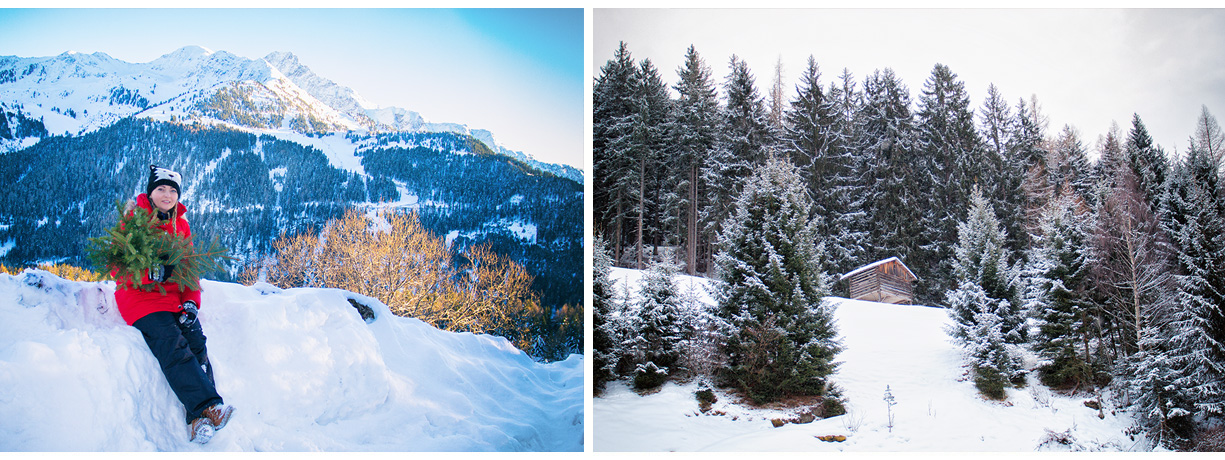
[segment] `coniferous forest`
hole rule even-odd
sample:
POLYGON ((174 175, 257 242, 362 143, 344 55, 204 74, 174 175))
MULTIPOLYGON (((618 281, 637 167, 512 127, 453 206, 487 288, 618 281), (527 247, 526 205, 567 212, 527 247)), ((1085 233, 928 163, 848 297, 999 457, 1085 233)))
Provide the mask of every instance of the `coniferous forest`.
MULTIPOLYGON (((150 163, 175 169, 186 178, 182 198, 188 208, 194 235, 200 243, 216 238, 238 259, 227 272, 209 275, 222 280, 234 280, 238 273, 272 255, 277 238, 316 233, 354 208, 399 204, 410 209, 433 236, 447 241, 459 260, 471 248, 482 246, 523 266, 532 277, 531 288, 546 312, 577 311, 582 299, 582 185, 572 180, 533 169, 521 161, 497 154, 472 137, 449 133, 385 133, 350 139, 365 146, 359 152, 364 175, 334 166, 324 153, 312 147, 266 135, 195 123, 170 123, 132 117, 81 136, 50 136, 27 148, 0 155, 0 217, 1 263, 16 267, 56 262, 86 268, 85 248, 90 237, 99 236, 117 221, 116 201, 125 201, 144 191, 150 163), (536 224, 532 238, 523 238, 489 225, 536 224)), ((550 344, 526 351, 543 359, 562 359, 581 350, 581 328, 554 327, 560 314, 539 314, 558 337, 541 339, 550 344)))
POLYGON ((829 78, 811 56, 792 91, 776 79, 770 91, 762 91, 744 61, 733 55, 717 67, 691 45, 674 75, 634 56, 625 42, 598 71, 593 86, 593 214, 594 234, 593 339, 596 384, 627 377, 642 389, 676 377, 701 376, 759 402, 800 394, 826 397, 828 413, 837 413, 837 388, 824 382, 835 370, 840 346, 824 295, 846 296, 837 276, 872 262, 896 256, 917 274, 914 303, 949 309, 951 338, 966 350, 968 374, 985 398, 1002 399, 1004 388, 1026 385, 1028 374, 1055 390, 1096 395, 1132 412, 1141 430, 1170 450, 1193 450, 1225 423, 1225 190, 1221 183, 1225 133, 1205 106, 1195 126, 1187 126, 1188 148, 1170 152, 1155 144, 1139 114, 1096 139, 1084 139, 1074 126, 1049 127, 1037 97, 1006 99, 1006 88, 990 86, 983 101, 973 101, 953 69, 937 63, 915 92, 886 67, 858 77, 845 70, 829 78), (669 280, 671 272, 718 279, 717 307, 709 311, 689 307, 696 302, 669 280), (646 270, 636 305, 614 290, 607 274, 611 266, 646 270), (1037 367, 1021 366, 1022 351, 1038 356, 1037 367))

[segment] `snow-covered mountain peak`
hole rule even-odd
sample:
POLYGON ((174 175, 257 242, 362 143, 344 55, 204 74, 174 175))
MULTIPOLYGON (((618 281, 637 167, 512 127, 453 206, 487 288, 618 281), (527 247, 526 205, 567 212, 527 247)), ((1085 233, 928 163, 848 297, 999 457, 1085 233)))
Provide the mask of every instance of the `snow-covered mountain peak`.
POLYGON ((213 50, 197 45, 188 45, 164 55, 153 61, 155 63, 160 61, 169 62, 186 62, 201 58, 213 54, 213 50))
POLYGON ((291 81, 322 102, 362 123, 367 123, 369 115, 366 111, 376 106, 363 98, 350 88, 339 85, 332 81, 319 76, 306 66, 301 64, 297 56, 290 52, 278 51, 266 55, 263 60, 286 76, 291 81))
MULTIPOLYGON (((19 109, 21 118, 40 121, 49 134, 78 135, 96 130, 133 115, 161 120, 220 122, 241 129, 248 129, 280 135, 364 132, 446 132, 473 136, 496 152, 528 162, 536 168, 581 181, 581 170, 536 162, 528 155, 497 145, 491 132, 456 123, 429 123, 418 112, 390 106, 378 107, 350 89, 315 73, 290 52, 279 51, 251 60, 223 50, 215 51, 196 45, 184 46, 147 63, 129 63, 100 52, 85 54, 69 51, 53 57, 0 57, 0 103, 19 109)), ((31 137, 0 144, 0 152, 37 142, 31 137)))

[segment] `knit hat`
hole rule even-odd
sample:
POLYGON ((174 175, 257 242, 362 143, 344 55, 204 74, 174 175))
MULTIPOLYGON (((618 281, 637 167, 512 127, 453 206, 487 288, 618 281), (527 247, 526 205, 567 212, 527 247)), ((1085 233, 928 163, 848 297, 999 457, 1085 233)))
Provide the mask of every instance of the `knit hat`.
POLYGON ((181 195, 181 185, 182 179, 180 174, 165 168, 160 168, 151 164, 149 180, 146 193, 149 194, 160 185, 169 185, 175 189, 177 193, 181 195))

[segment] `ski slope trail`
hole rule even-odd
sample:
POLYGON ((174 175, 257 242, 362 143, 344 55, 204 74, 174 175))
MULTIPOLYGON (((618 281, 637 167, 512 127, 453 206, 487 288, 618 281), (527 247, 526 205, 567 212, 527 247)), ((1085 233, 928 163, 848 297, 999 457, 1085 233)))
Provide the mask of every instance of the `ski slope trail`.
POLYGON ((124 323, 114 306, 113 283, 71 282, 35 269, 16 276, 0 275, 0 451, 581 451, 583 447, 583 361, 579 354, 559 363, 537 363, 501 337, 442 331, 415 319, 396 317, 378 300, 335 289, 281 289, 262 283, 254 287, 204 280, 200 315, 219 392, 236 410, 233 420, 206 445, 190 444, 182 408, 138 331, 124 323), (350 301, 371 307, 376 316, 367 323, 350 301))
MULTIPOLYGON (((1107 407, 1100 419, 1097 410, 1084 406, 1087 396, 1071 397, 1054 394, 1031 377, 1026 389, 1007 389, 1006 401, 989 401, 980 396, 964 368, 961 352, 943 330, 950 320, 944 309, 921 306, 884 304, 830 297, 835 306, 835 318, 844 350, 835 359, 842 363, 831 379, 842 391, 849 413, 804 424, 789 423, 775 429, 770 419, 794 419, 794 410, 749 407, 734 403, 736 397, 716 389, 715 415, 701 414, 695 397, 698 383, 667 383, 659 392, 641 397, 622 382, 610 383, 604 395, 593 402, 594 449, 598 451, 837 451, 860 452, 1015 452, 1087 450, 1118 451, 1135 449, 1137 444, 1122 432, 1133 422, 1128 414, 1107 407), (1069 444, 1047 442, 1052 433, 1068 433, 1069 444), (845 442, 823 442, 815 436, 846 435, 845 442), (887 388, 897 403, 890 408, 883 399, 887 388)), ((640 272, 614 268, 612 277, 635 293, 640 272)), ((707 285, 706 279, 682 277, 680 286, 707 285)), ((710 306, 715 302, 708 295, 701 300, 710 306)))

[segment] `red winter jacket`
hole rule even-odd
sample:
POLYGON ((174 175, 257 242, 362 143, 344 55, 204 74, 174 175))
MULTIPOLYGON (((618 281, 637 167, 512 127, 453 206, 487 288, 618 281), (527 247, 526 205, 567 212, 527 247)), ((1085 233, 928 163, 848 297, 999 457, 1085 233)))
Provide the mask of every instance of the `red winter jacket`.
MULTIPOLYGON (((119 310, 125 321, 130 325, 150 313, 161 311, 177 313, 183 303, 190 300, 199 306, 201 302, 201 291, 181 289, 177 283, 165 282, 160 284, 166 293, 164 295, 155 288, 150 292, 146 292, 132 285, 130 278, 124 277, 116 281, 115 299, 119 310)), ((186 208, 181 202, 177 206, 175 219, 166 222, 159 227, 168 232, 174 232, 186 238, 191 238, 190 226, 184 216, 186 208)), ((153 208, 146 194, 139 194, 136 199, 136 205, 152 213, 153 208)), ((143 278, 146 283, 152 282, 146 273, 143 278)), ((116 275, 118 270, 112 270, 112 278, 116 275)))

